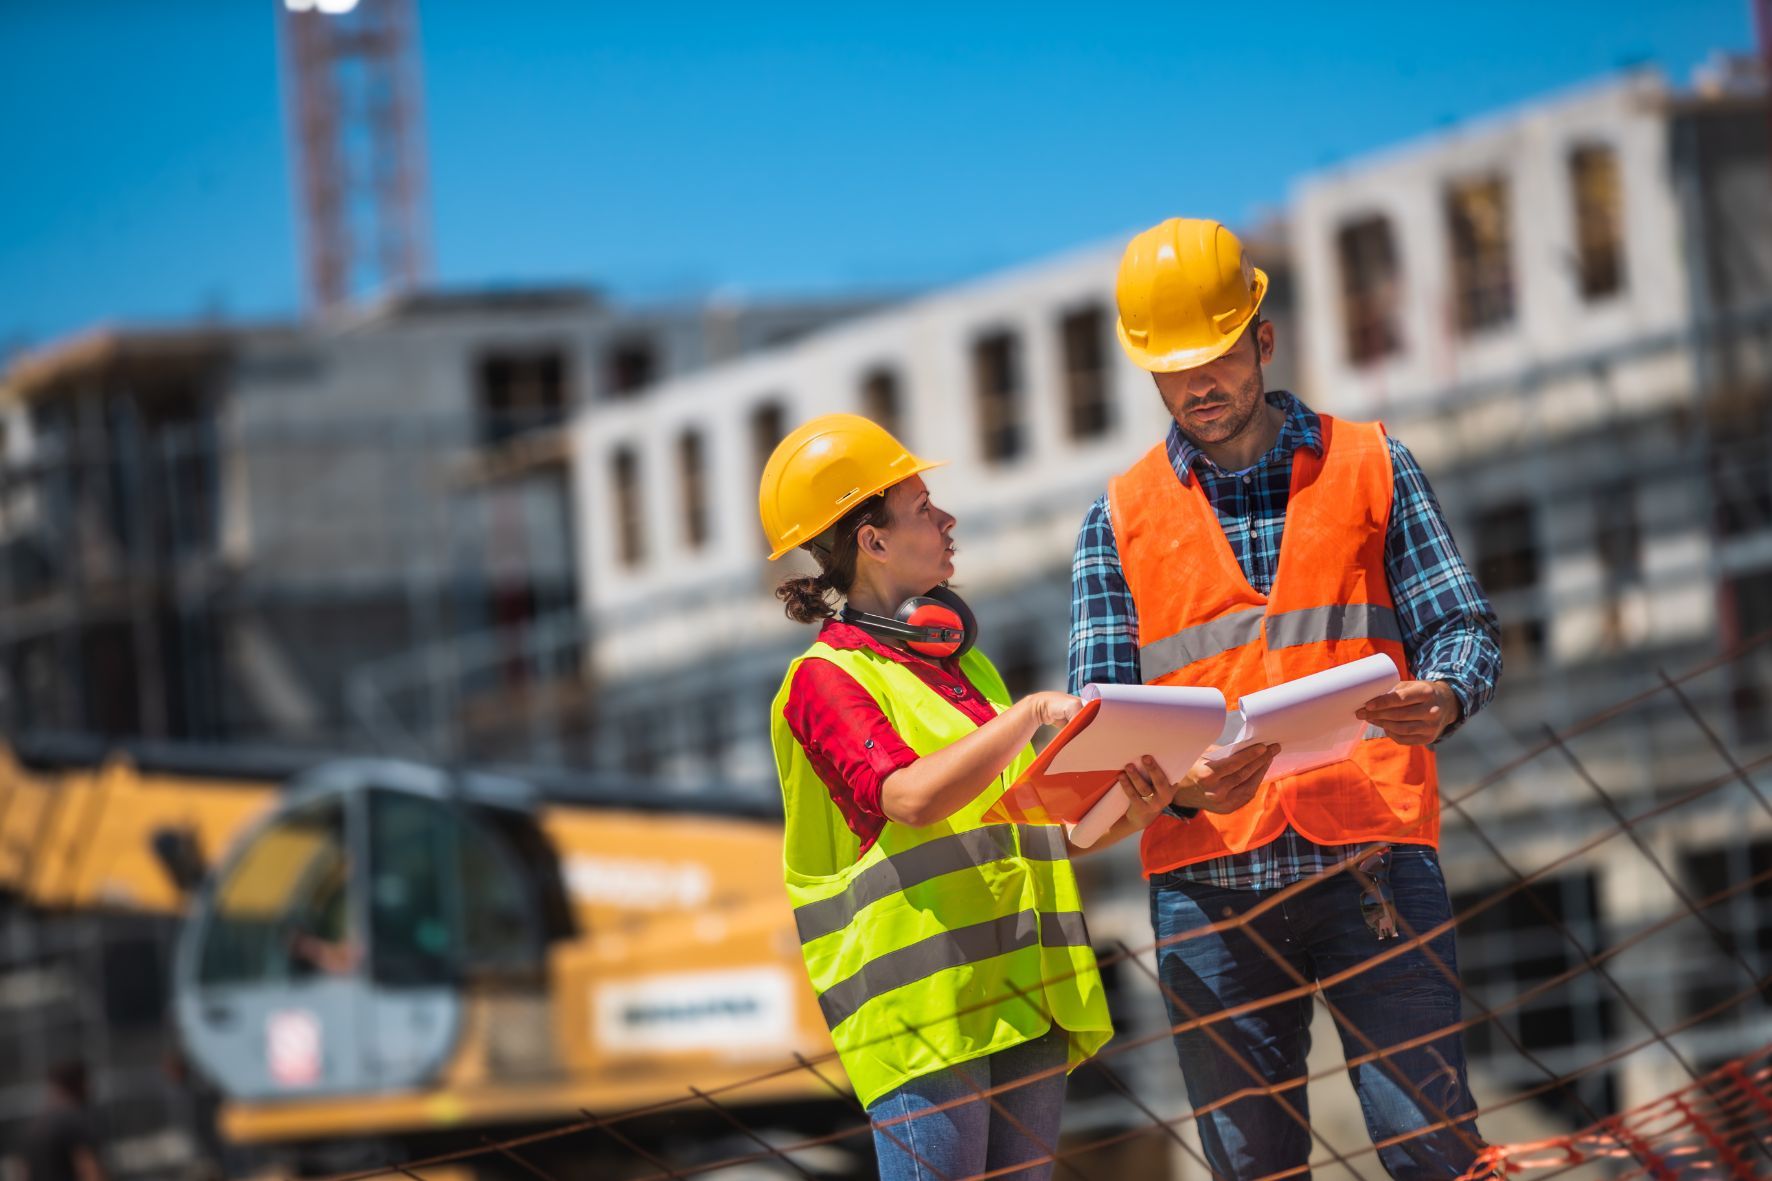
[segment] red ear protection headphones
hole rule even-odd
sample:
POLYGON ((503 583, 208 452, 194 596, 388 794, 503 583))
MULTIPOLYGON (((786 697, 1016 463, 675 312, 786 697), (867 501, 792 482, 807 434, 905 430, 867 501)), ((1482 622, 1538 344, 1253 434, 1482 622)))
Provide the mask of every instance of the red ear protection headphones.
POLYGON ((963 598, 945 586, 937 586, 924 595, 907 598, 891 618, 843 607, 841 618, 891 645, 933 657, 958 657, 970 650, 977 639, 977 620, 963 598))

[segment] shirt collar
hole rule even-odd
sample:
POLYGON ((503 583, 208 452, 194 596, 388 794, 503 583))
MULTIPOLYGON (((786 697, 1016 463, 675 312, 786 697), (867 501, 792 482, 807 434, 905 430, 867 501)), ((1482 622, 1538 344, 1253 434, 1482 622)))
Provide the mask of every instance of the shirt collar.
MULTIPOLYGON (((1307 447, 1320 456, 1324 450, 1320 417, 1291 393, 1283 390, 1274 390, 1266 392, 1266 402, 1285 411, 1285 417, 1272 448, 1258 462, 1257 466, 1279 457, 1289 456, 1301 447, 1307 447)), ((1183 483, 1188 483, 1195 461, 1210 465, 1210 461, 1198 447, 1182 433, 1178 424, 1172 421, 1166 439, 1167 452, 1172 466, 1183 483)))

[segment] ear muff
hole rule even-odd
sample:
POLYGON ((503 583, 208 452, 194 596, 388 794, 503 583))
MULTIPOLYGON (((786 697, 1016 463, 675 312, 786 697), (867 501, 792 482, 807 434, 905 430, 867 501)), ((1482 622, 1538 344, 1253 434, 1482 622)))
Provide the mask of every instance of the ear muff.
POLYGON ((952 607, 931 597, 917 596, 906 600, 899 608, 897 619, 916 633, 916 638, 908 638, 904 643, 910 650, 926 655, 942 658, 954 655, 965 641, 966 635, 962 619, 952 607))
POLYGON ((963 598, 945 585, 939 585, 920 598, 926 603, 930 602, 951 612, 963 637, 957 649, 945 654, 956 658, 969 652, 976 642, 978 634, 977 618, 963 598))
POLYGON ((959 657, 973 648, 977 635, 976 617, 958 594, 944 586, 937 586, 926 594, 905 600, 891 619, 845 607, 841 615, 844 620, 893 645, 936 658, 959 657))

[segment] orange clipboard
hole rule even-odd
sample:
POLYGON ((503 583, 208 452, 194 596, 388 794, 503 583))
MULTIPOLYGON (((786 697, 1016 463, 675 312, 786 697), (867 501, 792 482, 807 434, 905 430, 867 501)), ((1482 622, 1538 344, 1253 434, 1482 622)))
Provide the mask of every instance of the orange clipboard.
POLYGON ((1053 773, 1047 768, 1070 741, 1087 728, 1101 708, 1100 698, 1087 702, 1025 771, 983 815, 983 822, 991 823, 1076 824, 1114 787, 1120 768, 1053 773))

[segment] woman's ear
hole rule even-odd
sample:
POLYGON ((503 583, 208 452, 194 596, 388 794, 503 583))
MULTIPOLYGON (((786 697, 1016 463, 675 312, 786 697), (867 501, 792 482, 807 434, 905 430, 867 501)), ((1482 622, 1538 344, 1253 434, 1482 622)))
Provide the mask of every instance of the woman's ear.
POLYGON ((857 552, 881 562, 886 561, 886 540, 884 531, 873 524, 863 524, 855 533, 857 552))

